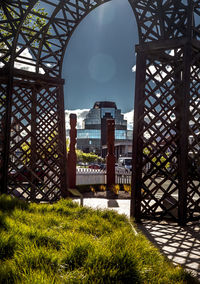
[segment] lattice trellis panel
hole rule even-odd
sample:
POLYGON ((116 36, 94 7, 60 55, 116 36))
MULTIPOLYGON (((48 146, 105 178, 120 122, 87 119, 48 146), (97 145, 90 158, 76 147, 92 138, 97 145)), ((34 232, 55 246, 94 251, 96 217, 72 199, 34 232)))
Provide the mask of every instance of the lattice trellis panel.
POLYGON ((61 118, 59 116, 60 107, 59 104, 61 94, 60 91, 60 86, 50 87, 45 88, 33 81, 28 80, 30 84, 18 82, 14 79, 15 85, 12 97, 11 130, 9 157, 8 190, 12 195, 35 201, 54 201, 59 199, 61 195, 62 181, 64 177, 63 174, 64 168, 61 162, 66 158, 64 148, 63 142, 59 139, 61 130, 60 125, 61 118))
MULTIPOLYGON (((177 103, 176 96, 177 96, 175 82, 176 77, 173 56, 170 61, 166 62, 146 58, 146 67, 145 82, 144 97, 141 97, 141 104, 144 104, 144 108, 143 117, 140 118, 143 125, 139 134, 140 143, 143 143, 143 152, 142 165, 143 171, 141 188, 142 186, 141 197, 141 217, 159 218, 169 216, 175 219, 177 218, 177 214, 172 214, 172 209, 177 207, 178 199, 177 192, 178 188, 177 173, 177 133, 176 128, 178 121, 176 114, 177 103), (175 202, 172 208, 165 201, 174 195, 175 202)), ((175 52, 170 50, 169 52, 175 52)))
MULTIPOLYGON (((5 1, 0 3, 0 66, 2 73, 7 75, 8 82, 5 92, 7 100, 6 105, 5 122, 6 126, 2 132, 7 133, 5 142, 1 140, 1 144, 7 144, 1 147, 1 153, 6 151, 7 155, 4 154, 5 162, 1 159, 1 165, 4 165, 4 177, 2 168, 1 173, 3 180, 1 192, 5 192, 7 187, 11 194, 31 200, 49 200, 53 201, 59 199, 61 195, 66 197, 66 152, 64 111, 63 82, 61 82, 62 62, 67 44, 75 28, 90 11, 109 0, 87 0, 55 1, 39 0, 5 1)), ((1 98, 1 113, 3 113, 4 97, 2 91, 1 98)))
POLYGON ((5 151, 4 147, 5 143, 5 132, 6 114, 7 96, 7 84, 3 84, 3 82, 0 86, 0 189, 1 189, 3 181, 2 180, 3 174, 4 156, 5 151))
MULTIPOLYGON (((8 33, 15 37, 9 40, 9 48, 12 49, 14 66, 14 67, 20 70, 23 63, 23 69, 30 71, 55 77, 61 76, 62 68, 62 62, 67 44, 72 35, 73 32, 82 19, 92 10, 110 0, 75 0, 55 1, 39 0, 24 1, 19 0, 12 4, 11 1, 6 1, 2 8, 5 15, 8 15, 9 19, 6 19, 6 35, 8 33), (13 26, 16 30, 13 34, 12 30, 13 26), (10 46, 13 42, 14 42, 14 46, 10 46), (9 23, 13 20, 13 24, 9 23)), ((5 34, 4 28, 5 24, 2 20, 2 35, 5 34)), ((4 60, 2 63, 9 66, 9 61, 4 60)), ((5 38, 3 40, 5 43, 5 38)))
POLYGON ((140 38, 140 44, 137 48, 137 63, 134 128, 133 165, 133 184, 131 214, 138 220, 142 218, 162 219, 166 218, 184 224, 189 221, 200 218, 199 213, 200 194, 198 161, 199 151, 199 70, 200 8, 199 1, 172 0, 158 1, 139 1, 129 0, 136 14, 140 38))
POLYGON ((1 47, 0 54, 0 63, 1 61, 0 67, 8 66, 9 61, 11 60, 11 56, 15 51, 13 48, 13 43, 20 26, 20 25, 23 20, 25 16, 25 11, 30 3, 28 2, 30 1, 8 1, 4 0, 6 1, 1 1, 0 6, 0 49, 1 47))
POLYGON ((26 168, 24 167, 30 168, 30 155, 31 133, 31 123, 32 115, 31 117, 32 105, 32 91, 31 86, 26 87, 17 86, 13 88, 13 98, 12 103, 11 122, 12 120, 11 127, 10 141, 9 158, 8 183, 9 192, 19 196, 26 197, 30 196, 30 188, 27 195, 25 195, 26 190, 31 174, 25 174, 26 168), (20 174, 21 169, 23 172, 20 174))
POLYGON ((200 23, 199 19, 200 15, 200 4, 198 0, 195 0, 194 3, 194 16, 193 31, 193 36, 198 40, 200 40, 200 23))
POLYGON ((184 37, 186 33, 188 18, 188 11, 192 9, 192 0, 191 2, 191 7, 186 0, 167 0, 163 1, 145 0, 129 0, 129 1, 135 12, 138 22, 138 26, 140 38, 140 43, 149 42, 160 40, 179 38, 184 37))
POLYGON ((200 162, 199 158, 200 148, 199 133, 200 129, 199 124, 200 117, 199 112, 200 103, 199 94, 199 89, 200 85, 199 80, 199 65, 200 53, 194 50, 191 56, 193 60, 188 62, 188 55, 192 49, 190 44, 179 48, 167 50, 160 50, 159 60, 156 58, 154 50, 147 52, 141 51, 141 47, 138 47, 138 55, 140 62, 144 66, 139 66, 143 71, 137 72, 143 87, 139 86, 138 91, 137 103, 138 111, 135 116, 137 126, 135 130, 134 153, 135 170, 136 177, 133 172, 133 181, 134 189, 133 202, 135 211, 134 214, 138 219, 144 218, 155 219, 168 219, 182 223, 200 218, 200 162), (138 155, 139 151, 143 156, 138 155))
MULTIPOLYGON (((136 82, 133 162, 133 187, 131 213, 136 219, 147 218, 170 218, 183 224, 199 216, 199 101, 200 5, 198 0, 146 0, 129 0, 137 20, 139 35, 136 82)), ((1 121, 0 140, 1 175, 3 187, 1 193, 8 189, 10 193, 32 200, 55 200, 66 195, 66 158, 64 121, 63 84, 61 77, 63 60, 66 48, 75 28, 88 13, 100 5, 111 0, 42 0, 20 0, 12 1, 6 0, 0 2, 0 74, 1 78, 0 101, 0 117, 1 121), (25 168, 29 172, 21 176, 21 168, 25 168)))
POLYGON ((193 51, 193 58, 191 66, 191 72, 190 95, 190 103, 189 126, 189 132, 188 143, 189 147, 188 152, 188 159, 189 163, 188 165, 189 169, 188 176, 187 199, 187 204, 188 212, 187 216, 188 220, 193 219, 199 218, 200 214, 200 79, 200 53, 193 51))

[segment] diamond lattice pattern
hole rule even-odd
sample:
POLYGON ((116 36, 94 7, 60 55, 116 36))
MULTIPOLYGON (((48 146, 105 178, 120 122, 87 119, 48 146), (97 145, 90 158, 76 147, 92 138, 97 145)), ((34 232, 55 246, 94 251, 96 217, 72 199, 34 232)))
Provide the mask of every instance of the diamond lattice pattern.
POLYGON ((170 51, 165 53, 167 54, 169 60, 164 62, 152 59, 147 60, 146 73, 146 79, 144 105, 144 127, 142 133, 140 134, 143 141, 143 166, 142 189, 142 197, 141 212, 142 216, 158 218, 168 217, 177 220, 178 193, 177 168, 177 129, 178 119, 176 111, 177 109, 177 79, 175 85, 175 81, 180 70, 176 70, 174 64, 175 51, 170 51), (169 202, 172 197, 173 199, 173 203, 169 202))
POLYGON ((12 113, 12 124, 10 148, 9 163, 9 192, 16 196, 37 201, 42 201, 49 200, 53 201, 59 199, 61 194, 60 160, 63 154, 61 149, 59 140, 58 117, 58 88, 54 87, 45 89, 28 88, 24 88, 19 85, 14 87, 12 113))

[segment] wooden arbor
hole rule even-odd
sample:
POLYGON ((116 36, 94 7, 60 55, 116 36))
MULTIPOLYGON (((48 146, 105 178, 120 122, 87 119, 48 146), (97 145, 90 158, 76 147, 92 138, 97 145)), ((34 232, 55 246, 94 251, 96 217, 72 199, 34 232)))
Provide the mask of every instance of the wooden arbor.
MULTIPOLYGON (((161 220, 165 218, 178 222, 183 225, 190 221, 200 219, 200 76, 200 6, 199 1, 177 1, 167 0, 165 1, 148 1, 148 6, 145 2, 140 0, 136 8, 140 40, 140 44, 136 47, 137 55, 137 65, 134 124, 133 163, 133 183, 131 212, 137 221, 146 218, 161 220)), ((134 0, 130 1, 134 6, 134 0)))
POLYGON ((65 128, 63 87, 64 81, 61 77, 62 69, 62 63, 68 42, 74 30, 84 17, 93 9, 108 1, 78 0, 18 0, 14 1, 6 0, 0 2, 0 121, 1 125, 0 132, 0 192, 6 192, 33 201, 54 201, 67 195, 66 137, 65 128))
MULTIPOLYGON (((137 58, 133 160, 133 184, 131 214, 138 220, 142 218, 169 218, 184 223, 199 217, 199 118, 199 36, 200 30, 198 23, 200 8, 197 0, 128 0, 134 11, 138 25, 139 37, 139 44, 136 48, 137 58)), ((41 201, 46 200, 54 201, 67 194, 65 129, 64 124, 63 81, 61 77, 62 63, 67 45, 74 30, 84 17, 93 9, 110 0, 41 0, 37 7, 38 0, 19 0, 13 1, 5 0, 0 3, 0 143, 0 191, 9 193, 31 200, 41 201)))

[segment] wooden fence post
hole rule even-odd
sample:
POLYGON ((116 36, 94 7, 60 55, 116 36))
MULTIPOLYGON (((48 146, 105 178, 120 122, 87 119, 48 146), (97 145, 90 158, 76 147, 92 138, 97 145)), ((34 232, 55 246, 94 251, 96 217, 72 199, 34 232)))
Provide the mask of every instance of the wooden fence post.
POLYGON ((76 165, 77 159, 75 150, 75 146, 76 142, 77 132, 76 128, 77 118, 76 114, 70 114, 70 147, 68 155, 68 187, 71 188, 75 188, 76 186, 76 165))
POLYGON ((107 122, 107 145, 108 151, 106 159, 107 167, 107 186, 110 187, 114 184, 115 184, 115 160, 114 149, 115 131, 115 123, 114 119, 108 119, 107 122))

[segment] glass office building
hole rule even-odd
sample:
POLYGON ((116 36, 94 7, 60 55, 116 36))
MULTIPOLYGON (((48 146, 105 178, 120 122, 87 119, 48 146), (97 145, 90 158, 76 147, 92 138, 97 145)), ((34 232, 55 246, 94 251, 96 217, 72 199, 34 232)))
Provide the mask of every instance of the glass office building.
POLYGON ((130 138, 127 128, 127 122, 124 118, 123 114, 121 114, 121 110, 117 108, 116 104, 114 102, 104 101, 96 102, 93 107, 89 112, 86 117, 84 121, 84 129, 77 129, 77 148, 85 152, 92 152, 101 155, 102 151, 102 146, 106 144, 107 142, 106 123, 107 119, 112 118, 115 120, 115 142, 125 141, 130 138))

